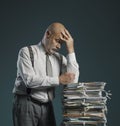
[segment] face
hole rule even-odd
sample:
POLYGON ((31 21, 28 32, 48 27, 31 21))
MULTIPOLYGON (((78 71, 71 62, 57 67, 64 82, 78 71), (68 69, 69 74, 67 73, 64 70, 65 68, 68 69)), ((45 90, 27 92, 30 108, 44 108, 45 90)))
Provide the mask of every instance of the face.
POLYGON ((46 51, 50 54, 52 54, 59 50, 61 47, 62 42, 60 38, 60 34, 49 34, 51 35, 48 34, 46 38, 47 38, 46 41, 46 51))

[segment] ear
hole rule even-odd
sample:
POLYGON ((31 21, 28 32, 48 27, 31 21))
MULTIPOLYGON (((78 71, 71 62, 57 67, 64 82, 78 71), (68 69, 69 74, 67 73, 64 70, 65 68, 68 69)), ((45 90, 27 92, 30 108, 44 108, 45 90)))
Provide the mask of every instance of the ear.
POLYGON ((51 34, 51 31, 47 31, 46 33, 46 37, 47 39, 50 38, 51 34))

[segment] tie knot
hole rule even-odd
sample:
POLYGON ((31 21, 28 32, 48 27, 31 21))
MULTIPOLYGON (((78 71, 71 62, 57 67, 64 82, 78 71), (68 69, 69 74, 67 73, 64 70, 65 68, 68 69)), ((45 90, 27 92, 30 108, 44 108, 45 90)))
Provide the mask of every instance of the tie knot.
POLYGON ((49 55, 49 53, 47 52, 44 54, 49 55))
POLYGON ((47 52, 46 53, 45 52, 46 56, 50 56, 53 55, 47 52))

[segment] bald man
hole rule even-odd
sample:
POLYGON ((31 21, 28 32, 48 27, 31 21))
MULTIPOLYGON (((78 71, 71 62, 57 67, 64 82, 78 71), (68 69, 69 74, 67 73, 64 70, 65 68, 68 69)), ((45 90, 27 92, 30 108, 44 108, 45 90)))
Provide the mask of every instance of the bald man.
POLYGON ((74 41, 72 37, 68 31, 63 24, 59 23, 55 23, 51 24, 46 30, 44 35, 41 41, 36 45, 32 45, 28 47, 24 47, 19 51, 17 65, 17 76, 15 82, 15 84, 13 90, 14 95, 13 110, 13 120, 14 126, 56 126, 56 124, 53 110, 52 101, 54 98, 54 90, 56 86, 68 84, 72 83, 76 83, 78 82, 79 72, 79 68, 78 64, 76 60, 74 49, 74 41), (67 52, 68 53, 66 57, 59 53, 58 51, 61 47, 63 43, 65 43, 67 52))

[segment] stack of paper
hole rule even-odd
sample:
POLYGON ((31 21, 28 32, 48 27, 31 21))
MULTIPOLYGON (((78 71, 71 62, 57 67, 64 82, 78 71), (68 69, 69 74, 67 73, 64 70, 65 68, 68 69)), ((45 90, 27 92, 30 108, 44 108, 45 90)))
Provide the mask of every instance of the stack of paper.
POLYGON ((104 82, 91 82, 87 83, 83 82, 85 83, 81 83, 65 85, 63 88, 63 125, 66 126, 87 126, 106 126, 107 121, 106 116, 107 108, 106 103, 107 99, 107 95, 108 93, 104 90, 106 83, 104 82))

